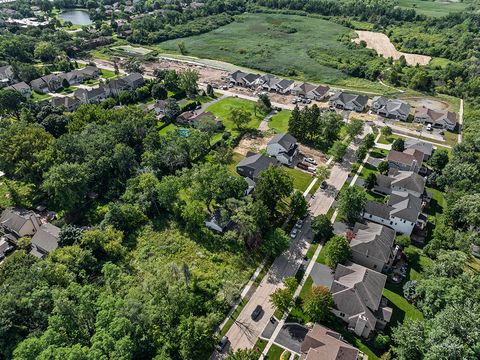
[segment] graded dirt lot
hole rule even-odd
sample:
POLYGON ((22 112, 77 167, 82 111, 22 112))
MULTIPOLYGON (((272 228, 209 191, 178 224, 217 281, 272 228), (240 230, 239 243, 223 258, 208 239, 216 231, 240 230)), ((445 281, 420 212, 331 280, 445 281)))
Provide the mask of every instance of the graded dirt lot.
POLYGON ((416 108, 424 106, 425 107, 430 108, 430 109, 439 111, 446 110, 450 108, 450 106, 447 102, 439 100, 431 99, 432 98, 412 97, 406 97, 402 99, 406 101, 407 101, 411 106, 416 108))
POLYGON ((274 135, 274 131, 268 131, 270 132, 265 132, 260 135, 245 135, 242 139, 239 144, 234 150, 235 153, 241 154, 245 156, 248 152, 253 152, 258 153, 266 148, 268 142, 272 139, 274 135))
POLYGON ((364 31, 356 30, 358 37, 352 41, 358 43, 362 40, 366 42, 368 48, 374 49, 376 52, 386 58, 391 57, 395 60, 398 60, 402 55, 405 56, 406 62, 410 65, 425 65, 429 63, 431 59, 431 56, 404 53, 396 50, 394 46, 390 41, 390 40, 385 34, 376 32, 368 31, 364 31))

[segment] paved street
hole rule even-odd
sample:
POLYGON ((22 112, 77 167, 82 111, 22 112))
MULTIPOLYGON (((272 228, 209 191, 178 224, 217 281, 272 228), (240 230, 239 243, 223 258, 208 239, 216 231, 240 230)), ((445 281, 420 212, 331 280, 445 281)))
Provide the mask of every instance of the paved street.
MULTIPOLYGON (((263 330, 274 314, 274 310, 269 300, 272 293, 277 289, 283 286, 283 278, 295 275, 307 251, 309 244, 313 237, 308 218, 301 232, 292 243, 288 251, 276 259, 270 269, 249 301, 240 314, 235 322, 226 334, 230 341, 229 348, 233 351, 244 348, 252 348, 263 330), (257 305, 261 305, 263 310, 259 318, 255 321, 251 319, 251 314, 257 305)), ((210 359, 220 359, 224 356, 215 352, 210 359)), ((227 349, 223 351, 226 353, 227 349)))

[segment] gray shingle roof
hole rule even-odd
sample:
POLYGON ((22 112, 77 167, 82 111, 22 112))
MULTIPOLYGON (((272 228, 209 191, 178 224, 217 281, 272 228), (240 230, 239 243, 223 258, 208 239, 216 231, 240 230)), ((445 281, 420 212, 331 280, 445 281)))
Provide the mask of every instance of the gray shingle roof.
POLYGON ((40 248, 48 253, 54 250, 58 247, 58 239, 60 231, 60 228, 48 223, 42 225, 32 238, 31 242, 34 247, 40 248))
POLYGON ((395 231, 392 229, 382 225, 370 222, 365 224, 356 223, 353 232, 355 233, 355 237, 351 240, 350 245, 352 251, 381 260, 386 263, 388 262, 391 254, 395 236, 395 231))
POLYGON ((422 200, 421 199, 410 194, 405 192, 394 192, 390 195, 389 200, 387 205, 391 207, 390 215, 413 222, 416 222, 421 211, 422 200))
POLYGON ((279 161, 274 158, 266 156, 262 154, 253 154, 255 155, 248 156, 243 159, 238 163, 237 167, 249 167, 253 169, 253 178, 257 178, 260 173, 271 165, 277 165, 279 161))
POLYGON ((340 91, 336 93, 330 98, 330 101, 340 100, 343 104, 346 104, 354 101, 361 105, 365 106, 368 102, 368 96, 364 95, 360 95, 352 94, 340 91))
POLYGON ((18 235, 22 228, 28 221, 32 221, 31 218, 36 216, 33 211, 27 210, 20 208, 11 208, 4 210, 0 218, 0 226, 7 230, 8 232, 12 232, 18 235))
POLYGON ((288 133, 281 133, 283 134, 278 134, 272 138, 268 144, 269 145, 278 143, 280 145, 284 148, 288 150, 297 143, 297 141, 295 137, 288 133))
POLYGON ((432 154, 433 150, 433 145, 419 140, 407 138, 405 141, 404 145, 405 149, 409 149, 411 148, 420 151, 429 156, 432 154))

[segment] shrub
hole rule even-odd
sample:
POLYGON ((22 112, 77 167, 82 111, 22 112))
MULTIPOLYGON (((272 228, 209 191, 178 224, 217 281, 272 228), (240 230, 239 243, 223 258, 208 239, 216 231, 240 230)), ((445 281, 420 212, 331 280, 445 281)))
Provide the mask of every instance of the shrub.
POLYGON ((390 337, 387 335, 382 335, 380 334, 376 336, 374 340, 374 347, 378 349, 385 349, 388 345, 390 342, 390 337))

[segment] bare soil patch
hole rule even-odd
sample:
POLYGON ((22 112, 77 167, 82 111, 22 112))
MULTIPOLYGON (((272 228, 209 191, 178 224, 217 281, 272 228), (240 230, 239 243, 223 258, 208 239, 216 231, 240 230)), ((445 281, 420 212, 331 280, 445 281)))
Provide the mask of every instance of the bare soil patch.
POLYGON ((411 105, 412 106, 416 108, 424 106, 433 110, 441 111, 443 110, 447 110, 451 107, 450 106, 447 102, 433 99, 429 98, 415 97, 407 97, 402 99, 408 101, 411 105))
POLYGON ((326 164, 327 160, 326 156, 320 151, 306 146, 301 144, 299 144, 299 153, 304 156, 308 158, 312 158, 317 162, 317 166, 326 164))
POLYGON ((234 150, 234 152, 241 154, 245 156, 248 152, 253 152, 258 153, 265 149, 269 141, 273 138, 274 134, 273 130, 268 132, 265 132, 260 135, 256 135, 248 134, 243 137, 239 144, 234 150))
POLYGON ((352 41, 359 44, 362 40, 366 42, 368 48, 375 50, 379 54, 386 58, 391 57, 395 60, 398 60, 402 55, 405 56, 406 62, 410 65, 425 65, 429 63, 431 59, 430 56, 414 54, 404 53, 396 50, 394 45, 391 42, 387 35, 377 32, 356 30, 358 37, 352 41))

